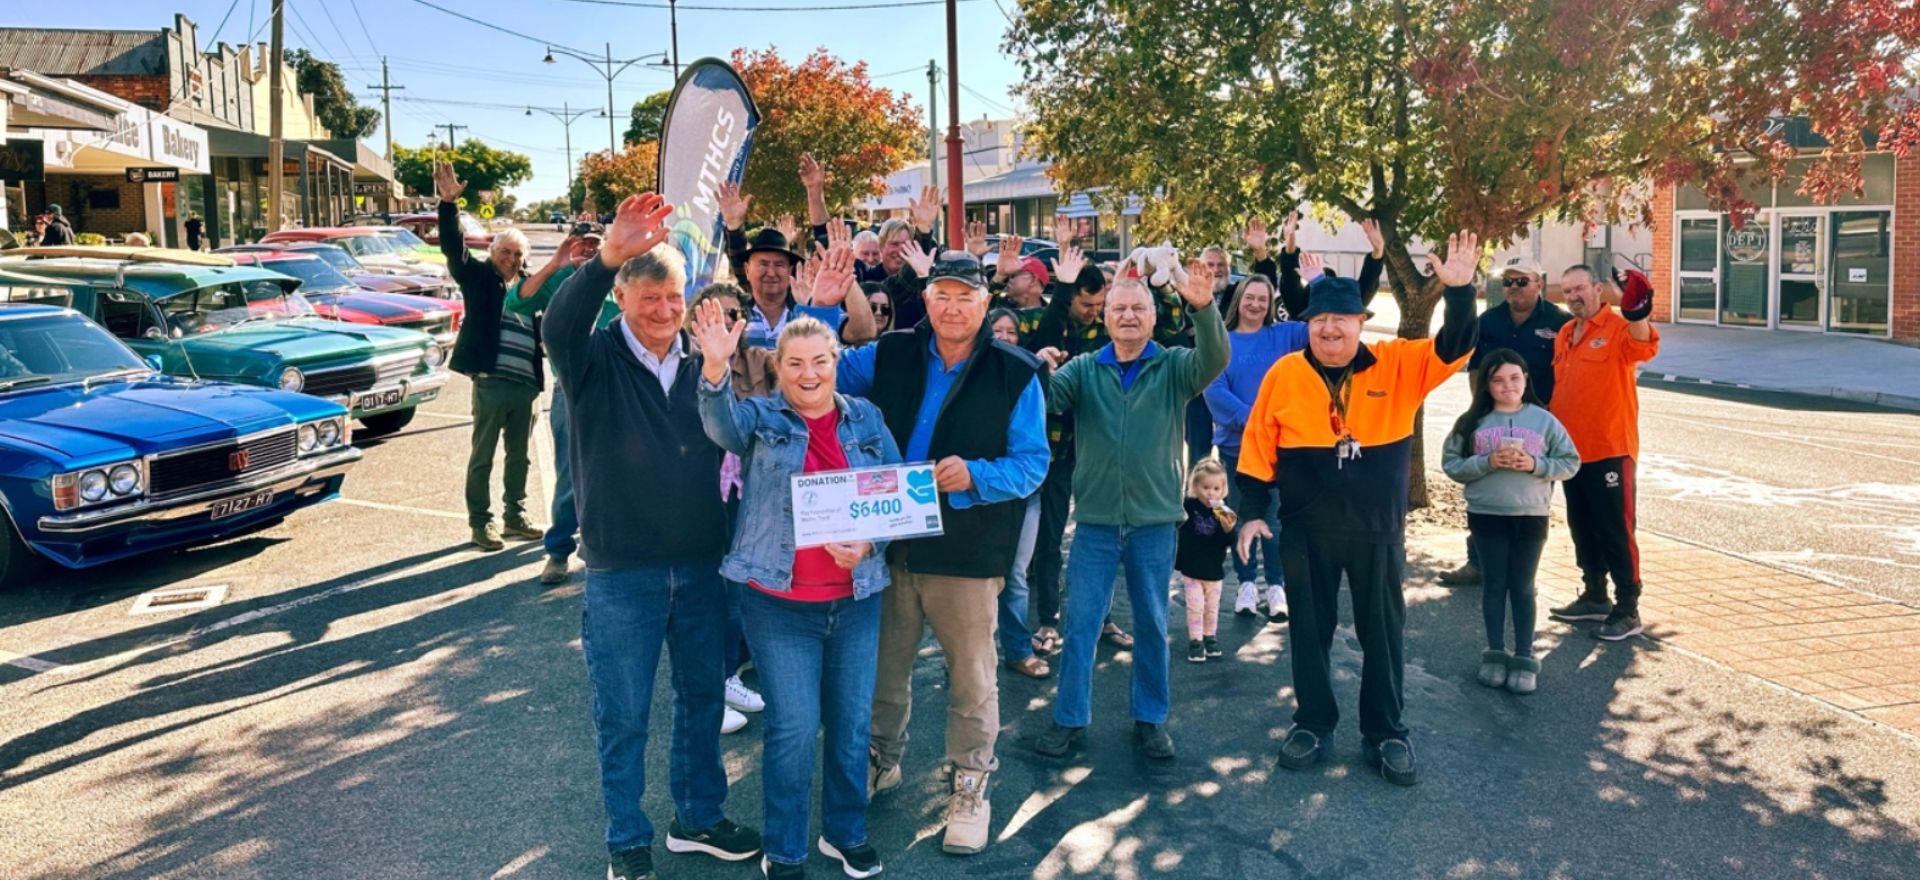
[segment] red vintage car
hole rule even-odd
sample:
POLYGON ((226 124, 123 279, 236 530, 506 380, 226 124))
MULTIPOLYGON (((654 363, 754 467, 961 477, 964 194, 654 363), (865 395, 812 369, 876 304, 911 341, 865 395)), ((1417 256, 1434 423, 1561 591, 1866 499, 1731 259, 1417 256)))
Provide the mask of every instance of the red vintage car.
POLYGON ((240 265, 254 265, 302 280, 298 290, 321 317, 350 323, 373 324, 417 330, 431 336, 439 346, 441 359, 450 356, 464 312, 464 302, 399 293, 382 293, 366 289, 336 270, 318 255, 284 249, 272 250, 225 252, 240 265))
MULTIPOLYGON (((395 217, 391 225, 402 227, 411 231, 420 238, 437 247, 439 243, 438 216, 433 213, 418 213, 395 217)), ((483 252, 490 248, 494 235, 478 219, 463 211, 458 216, 464 239, 469 249, 483 252)))
POLYGON ((455 300, 463 298, 457 284, 447 278, 430 275, 413 275, 385 273, 367 266, 339 245, 329 242, 277 242, 279 243, 234 245, 217 249, 216 253, 224 254, 269 251, 284 251, 318 256, 363 289, 381 293, 396 293, 455 300))

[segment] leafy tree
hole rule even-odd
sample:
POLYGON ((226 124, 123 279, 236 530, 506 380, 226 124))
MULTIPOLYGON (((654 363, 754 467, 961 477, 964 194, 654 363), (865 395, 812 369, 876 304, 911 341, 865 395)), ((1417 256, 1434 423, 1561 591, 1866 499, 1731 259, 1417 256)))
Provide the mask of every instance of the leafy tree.
POLYGON ((376 130, 382 117, 377 109, 359 104, 348 87, 338 65, 319 59, 303 48, 285 51, 286 63, 295 70, 295 88, 299 93, 313 95, 316 114, 323 126, 337 138, 354 139, 370 135, 376 130))
POLYGON ((664 116, 671 97, 671 91, 660 91, 634 103, 632 108, 629 127, 623 135, 623 143, 630 145, 645 142, 658 142, 664 122, 664 116))
POLYGON ((553 198, 536 201, 528 205, 525 210, 527 217, 534 222, 544 222, 548 215, 556 211, 564 214, 571 215, 572 211, 569 205, 569 199, 565 195, 553 198))
POLYGON ((394 162, 396 178, 415 193, 433 194, 432 164, 436 157, 450 157, 456 176, 466 182, 470 207, 477 207, 480 190, 493 190, 497 201, 505 196, 503 190, 523 183, 532 176, 532 166, 528 157, 522 154, 492 148, 477 139, 470 138, 451 150, 439 145, 417 148, 394 145, 394 162))
POLYGON ((635 194, 656 189, 658 176, 658 142, 642 142, 629 146, 617 154, 611 155, 606 151, 595 151, 581 158, 576 180, 584 190, 586 207, 598 213, 611 213, 622 199, 635 194))
POLYGON ((805 192, 796 172, 800 155, 810 152, 827 171, 826 199, 830 210, 843 211, 859 199, 882 192, 881 180, 912 160, 924 156, 925 134, 921 115, 905 96, 870 84, 865 62, 848 65, 822 49, 791 65, 770 48, 764 51, 735 50, 732 60, 752 92, 761 116, 742 188, 753 196, 753 207, 767 217, 789 212, 805 216, 805 192))
MULTIPOLYGON (((1914 72, 1905 63, 1920 46, 1920 8, 1891 0, 1313 0, 1271 5, 1235 0, 1019 0, 1021 11, 1004 44, 1022 67, 1021 92, 1035 112, 1027 144, 1054 162, 1053 172, 1065 187, 1147 195, 1144 231, 1191 244, 1225 240, 1252 215, 1274 216, 1304 200, 1355 219, 1376 218, 1386 238, 1388 273, 1405 338, 1425 337, 1440 290, 1417 269, 1407 245, 1464 227, 1493 244, 1511 239, 1541 215, 1586 220, 1652 219, 1638 184, 1696 182, 1719 204, 1738 213, 1742 180, 1783 174, 1792 150, 1781 116, 1803 116, 1832 145, 1802 180, 1802 189, 1823 199, 1859 187, 1860 150, 1869 137, 1903 152, 1920 134, 1914 72)), ((1416 480, 1412 501, 1425 504, 1425 483, 1416 480)))

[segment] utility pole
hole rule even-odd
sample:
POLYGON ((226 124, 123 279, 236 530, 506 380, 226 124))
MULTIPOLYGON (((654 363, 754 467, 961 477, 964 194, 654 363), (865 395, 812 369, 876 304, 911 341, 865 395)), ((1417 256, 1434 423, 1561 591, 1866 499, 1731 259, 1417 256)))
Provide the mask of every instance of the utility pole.
MULTIPOLYGON (((377 89, 383 92, 383 116, 386 144, 385 156, 391 167, 394 155, 393 148, 391 90, 404 90, 404 86, 391 85, 387 57, 382 57, 382 83, 377 86, 369 86, 370 89, 377 89)), ((389 210, 394 209, 399 193, 390 190, 387 201, 389 210)))
POLYGON ((455 148, 456 144, 455 133, 455 129, 469 129, 469 126, 447 123, 434 125, 435 129, 444 128, 448 131, 447 146, 450 152, 455 148))
POLYGON ((283 189, 282 166, 284 160, 283 79, 281 70, 283 46, 284 0, 272 0, 271 11, 269 65, 270 109, 270 127, 268 153, 268 208, 265 226, 270 233, 281 229, 283 189))
POLYGON ((592 111, 584 109, 580 111, 571 111, 569 104, 563 102, 563 109, 558 113, 546 108, 527 107, 526 115, 531 116, 536 109, 562 122, 565 132, 568 178, 567 196, 570 213, 578 209, 571 199, 574 177, 574 169, 571 151, 570 125, 579 118, 592 111))
POLYGON ((938 155, 939 133, 937 121, 937 104, 938 94, 937 87, 938 69, 934 60, 930 58, 927 70, 929 93, 928 109, 930 146, 929 151, 929 184, 938 189, 939 183, 938 155))
POLYGON ((947 236, 950 249, 964 248, 964 185, 961 160, 961 141, 957 113, 958 95, 957 0, 946 0, 948 55, 947 71, 949 91, 949 126, 947 138, 948 202, 948 225, 947 236))
POLYGON ((611 54, 610 41, 605 44, 606 54, 605 58, 607 85, 607 109, 609 132, 609 148, 610 158, 619 156, 619 146, 615 134, 613 90, 613 81, 616 75, 613 69, 613 58, 611 54))
POLYGON ((677 0, 669 0, 670 14, 671 41, 672 59, 674 78, 677 84, 680 73, 680 69, 677 40, 677 0))

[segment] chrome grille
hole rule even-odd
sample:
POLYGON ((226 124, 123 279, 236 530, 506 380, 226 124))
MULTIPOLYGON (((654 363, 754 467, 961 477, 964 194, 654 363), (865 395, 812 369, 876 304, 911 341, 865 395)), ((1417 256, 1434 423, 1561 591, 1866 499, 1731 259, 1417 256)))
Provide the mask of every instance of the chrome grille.
POLYGON ((376 383, 378 372, 372 364, 362 364, 354 366, 307 373, 302 391, 306 394, 323 397, 336 396, 369 389, 376 383))
POLYGON ((161 496, 191 490, 232 480, 240 476, 274 468, 292 462, 297 456, 295 428, 277 432, 157 457, 151 463, 149 479, 150 495, 161 496), (236 452, 246 452, 244 466, 235 470, 236 452))

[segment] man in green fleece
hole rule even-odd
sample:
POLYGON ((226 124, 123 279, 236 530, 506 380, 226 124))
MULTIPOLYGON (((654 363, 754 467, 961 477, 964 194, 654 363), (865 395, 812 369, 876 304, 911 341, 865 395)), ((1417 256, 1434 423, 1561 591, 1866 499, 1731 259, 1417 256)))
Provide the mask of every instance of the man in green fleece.
MULTIPOLYGON (((1073 479, 1076 534, 1068 563, 1064 651, 1052 728, 1035 743, 1036 750, 1047 756, 1064 756, 1082 742, 1091 715, 1090 690, 1098 634, 1111 601, 1115 578, 1124 566, 1135 631, 1131 697, 1135 747, 1146 757, 1162 760, 1173 758, 1173 744, 1165 729, 1170 707, 1167 607, 1178 525, 1183 519, 1185 406, 1224 370, 1229 360, 1228 336, 1214 300, 1213 276, 1200 261, 1190 263, 1179 291, 1194 325, 1194 348, 1163 347, 1153 341, 1156 316, 1155 295, 1142 278, 1118 277, 1107 295, 1104 318, 1111 343, 1061 365, 1050 380, 1048 409, 1075 415, 1076 463, 1073 479)), ((1079 255, 1066 247, 1061 263, 1079 255)))

